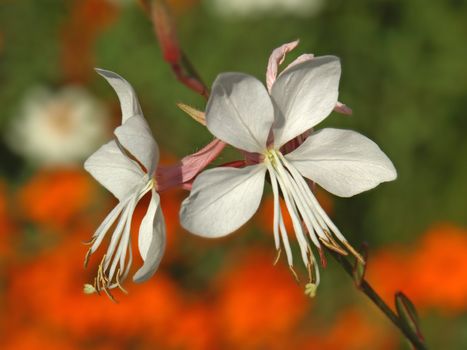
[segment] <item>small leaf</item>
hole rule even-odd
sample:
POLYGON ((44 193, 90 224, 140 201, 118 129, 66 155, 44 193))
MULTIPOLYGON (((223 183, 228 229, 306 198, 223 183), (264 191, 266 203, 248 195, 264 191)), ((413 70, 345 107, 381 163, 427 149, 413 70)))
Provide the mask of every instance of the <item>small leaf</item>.
POLYGON ((419 320, 417 312, 415 307, 407 296, 401 292, 397 292, 395 295, 395 304, 397 312, 401 321, 407 325, 418 337, 423 343, 424 340, 419 325, 419 320))
POLYGON ((368 246, 365 242, 362 246, 361 250, 363 257, 363 263, 360 259, 356 259, 354 264, 353 271, 352 273, 354 282, 357 288, 360 288, 365 276, 366 268, 366 263, 368 255, 368 246))

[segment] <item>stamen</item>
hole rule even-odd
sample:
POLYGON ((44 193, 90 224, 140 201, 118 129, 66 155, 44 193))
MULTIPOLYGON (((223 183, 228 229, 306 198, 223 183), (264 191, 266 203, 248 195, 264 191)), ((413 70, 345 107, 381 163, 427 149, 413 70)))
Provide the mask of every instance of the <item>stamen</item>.
POLYGON ((85 256, 84 263, 84 268, 87 268, 88 262, 89 264, 90 257, 92 253, 92 252, 91 248, 89 248, 85 256))
POLYGON ((320 283, 320 275, 319 268, 312 250, 310 248, 309 253, 310 266, 314 267, 314 278, 313 282, 317 287, 320 283))
POLYGON ((120 276, 121 272, 119 268, 116 275, 116 285, 120 290, 126 294, 128 294, 128 291, 121 285, 120 280, 120 276))
POLYGON ((93 285, 89 284, 84 284, 83 289, 83 293, 87 295, 93 294, 97 292, 97 291, 93 285))
POLYGON ((309 283, 312 283, 313 282, 312 269, 312 264, 311 262, 307 264, 307 268, 308 276, 309 283))
POLYGON ((323 220, 321 218, 316 212, 313 205, 310 205, 309 197, 310 191, 309 187, 300 182, 304 179, 288 161, 285 158, 280 152, 279 155, 280 158, 292 176, 293 181, 290 181, 294 187, 295 191, 302 202, 302 206, 304 207, 303 211, 305 214, 304 219, 312 220, 309 228, 310 238, 317 240, 316 238, 312 233, 313 229, 317 233, 320 238, 325 239, 326 237, 324 231, 327 227, 323 220))
POLYGON ((339 245, 333 238, 329 231, 328 230, 324 230, 324 232, 326 235, 328 239, 334 247, 341 251, 342 251, 341 255, 347 255, 348 253, 341 247, 339 245))
POLYGON ((366 264, 365 259, 350 245, 347 241, 343 241, 342 244, 358 259, 361 264, 366 264))
POLYGON ((320 241, 329 249, 334 251, 344 256, 348 255, 348 253, 346 251, 339 247, 334 245, 333 243, 326 241, 328 240, 322 239, 320 236, 320 241))
POLYGON ((293 275, 298 285, 300 282, 300 280, 297 273, 296 272, 293 268, 293 266, 289 265, 289 268, 293 275))
MULTIPOLYGON (((297 187, 297 184, 287 171, 282 165, 277 155, 275 155, 277 163, 277 169, 285 182, 286 182, 287 188, 289 188, 292 193, 292 197, 294 201, 297 205, 302 218, 305 222, 310 237, 315 246, 319 248, 320 246, 319 242, 314 234, 314 227, 317 231, 318 235, 323 236, 324 238, 324 234, 314 218, 312 213, 306 204, 306 202, 301 192, 297 187)), ((306 266, 306 259, 303 260, 306 266)))
POLYGON ((315 297, 317 288, 317 285, 313 283, 307 283, 305 287, 305 294, 311 298, 315 297))
POLYGON ((292 254, 288 239, 288 235, 283 222, 280 204, 279 191, 281 192, 291 218, 296 237, 301 251, 302 258, 308 273, 307 293, 314 295, 319 282, 319 269, 310 247, 311 241, 318 249, 321 266, 326 267, 327 263, 321 244, 327 248, 344 256, 352 253, 361 263, 365 263, 364 259, 348 242, 320 205, 304 178, 294 166, 277 150, 270 150, 265 154, 264 161, 269 171, 274 197, 274 214, 273 229, 277 252, 274 265, 278 263, 281 253, 280 240, 285 248, 290 269, 295 279, 299 282, 298 275, 293 268, 292 261, 292 254))
POLYGON ((280 247, 277 251, 276 258, 274 259, 273 266, 275 266, 279 260, 280 258, 282 249, 280 247))
POLYGON ((104 287, 103 289, 106 294, 111 301, 115 303, 117 303, 117 301, 114 297, 110 291, 107 287, 104 287))
POLYGON ((98 236, 93 236, 90 240, 84 241, 82 241, 82 244, 87 245, 91 245, 96 241, 97 237, 98 236))
POLYGON ((110 228, 115 222, 120 215, 122 211, 127 204, 128 200, 123 201, 125 202, 120 202, 107 216, 101 224, 97 229, 94 234, 95 239, 93 243, 91 248, 93 252, 99 247, 110 228))
POLYGON ((279 226, 279 222, 282 218, 281 217, 282 215, 280 205, 280 201, 277 186, 277 182, 274 178, 275 182, 271 180, 273 191, 274 204, 273 213, 273 231, 276 250, 280 248, 279 226))
MULTIPOLYGON (((306 252, 308 245, 304 235, 302 226, 297 209, 293 200, 293 193, 292 195, 292 199, 289 192, 290 186, 287 186, 283 179, 287 177, 279 170, 277 178, 289 213, 294 227, 295 234, 297 238, 302 255, 305 266, 307 261, 306 256, 306 252)), ((275 169, 282 170, 277 162, 277 168, 275 169)))
MULTIPOLYGON (((290 245, 288 238, 288 234, 283 221, 281 213, 280 206, 278 210, 279 225, 279 229, 282 240, 283 245, 285 249, 288 263, 289 265, 293 265, 293 257, 290 245)), ((274 194, 278 199, 279 193, 277 179, 273 169, 270 164, 266 163, 270 175, 272 188, 274 194)), ((275 205, 279 205, 279 201, 275 200, 275 205)))
MULTIPOLYGON (((129 214, 131 216, 132 203, 125 208, 125 209, 112 235, 109 246, 106 253, 107 258, 104 264, 104 269, 108 268, 115 250, 118 243, 120 248, 121 240, 129 214)), ((114 258, 115 261, 118 252, 114 258)))
POLYGON ((343 255, 348 255, 332 238, 329 232, 326 228, 328 226, 341 242, 360 262, 364 263, 364 260, 360 254, 350 245, 342 234, 332 221, 331 221, 314 196, 309 188, 306 184, 303 178, 293 166, 286 159, 280 152, 278 152, 279 156, 284 163, 290 171, 293 177, 300 185, 303 191, 308 198, 311 202, 311 206, 310 206, 315 213, 317 218, 322 226, 325 226, 323 231, 330 242, 324 241, 320 239, 328 248, 333 250, 343 255))
POLYGON ((93 284, 94 288, 96 289, 96 293, 100 296, 101 295, 100 292, 99 288, 97 284, 98 284, 97 279, 97 277, 94 277, 93 284))

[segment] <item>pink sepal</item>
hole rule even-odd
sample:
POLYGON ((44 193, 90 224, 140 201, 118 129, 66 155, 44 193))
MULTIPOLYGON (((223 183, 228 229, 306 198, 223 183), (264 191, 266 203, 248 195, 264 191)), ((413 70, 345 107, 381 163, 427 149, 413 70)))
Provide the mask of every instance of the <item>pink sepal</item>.
MULTIPOLYGON (((285 44, 273 50, 268 62, 266 77, 266 84, 269 92, 271 92, 272 86, 277 78, 279 65, 282 64, 285 58, 286 54, 294 49, 298 44, 300 40, 298 40, 285 44)), ((302 54, 286 67, 283 71, 284 72, 298 64, 314 59, 314 54, 302 54)), ((352 115, 352 109, 340 102, 337 102, 334 111, 345 115, 352 115)))
POLYGON ((248 163, 244 160, 235 160, 237 161, 233 161, 219 165, 219 167, 226 167, 241 168, 245 167, 247 164, 248 163))
POLYGON ((181 185, 181 188, 188 191, 191 191, 193 185, 193 181, 190 181, 181 185))
POLYGON ((299 44, 299 40, 287 43, 273 50, 269 58, 266 75, 266 84, 269 92, 271 90, 272 86, 277 76, 278 70, 278 66, 283 63, 286 54, 295 48, 299 44))
POLYGON ((343 114, 348 115, 352 115, 352 109, 346 105, 340 102, 337 102, 336 107, 335 105, 334 111, 343 114))
POLYGON ((174 165, 168 166, 159 166, 156 173, 156 177, 158 192, 172 187, 179 186, 189 182, 191 180, 217 157, 224 148, 226 143, 218 139, 215 139, 199 151, 191 155, 184 157, 181 161, 174 165))

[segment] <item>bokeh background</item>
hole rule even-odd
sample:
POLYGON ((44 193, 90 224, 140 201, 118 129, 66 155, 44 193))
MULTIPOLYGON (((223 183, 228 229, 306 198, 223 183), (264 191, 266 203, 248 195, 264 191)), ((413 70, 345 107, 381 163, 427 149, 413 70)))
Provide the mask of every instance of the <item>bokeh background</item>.
MULTIPOLYGON (((304 285, 297 286, 283 261, 273 268, 272 205, 270 190, 265 193, 261 210, 244 228, 224 240, 208 241, 187 234, 177 223, 179 205, 188 192, 172 190, 162 194, 162 207, 167 221, 169 243, 161 268, 153 279, 142 285, 126 284, 130 295, 117 294, 118 305, 103 297, 83 295, 82 286, 93 278, 98 258, 84 271, 83 260, 87 248, 80 243, 88 238, 116 201, 82 169, 82 161, 109 138, 120 117, 118 101, 112 89, 92 70, 95 66, 117 71, 133 84, 163 154, 162 161, 168 165, 212 140, 207 131, 175 107, 180 100, 203 110, 204 100, 177 82, 162 58, 151 23, 137 0, 2 0, 0 8, 0 348, 9 349, 409 349, 394 328, 355 288, 350 280, 330 258, 316 297, 312 300, 303 294, 304 285)), ((355 247, 366 240, 370 247, 368 279, 387 302, 393 304, 393 292, 403 290, 417 306, 426 340, 432 349, 467 349, 467 238, 466 234, 467 124, 467 2, 462 0, 293 0, 248 1, 244 0, 172 0, 168 2, 177 24, 181 44, 208 86, 221 71, 242 71, 263 79, 269 53, 280 44, 300 38, 300 46, 288 56, 289 61, 304 52, 339 55, 343 68, 339 99, 354 109, 351 118, 333 113, 323 124, 357 130, 375 140, 394 162, 400 178, 354 198, 340 199, 318 190, 318 197, 324 207, 355 247)), ((138 221, 145 211, 140 206, 135 215, 138 221)))

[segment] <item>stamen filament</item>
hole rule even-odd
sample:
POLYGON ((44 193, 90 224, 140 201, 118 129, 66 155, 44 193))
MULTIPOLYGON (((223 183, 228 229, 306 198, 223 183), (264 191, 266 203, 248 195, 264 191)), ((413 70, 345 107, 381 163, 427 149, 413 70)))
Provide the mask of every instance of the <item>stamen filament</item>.
MULTIPOLYGON (((350 245, 346 239, 325 212, 307 185, 304 179, 293 166, 288 162, 286 158, 280 154, 281 158, 290 171, 292 175, 301 186, 311 203, 311 207, 318 214, 317 217, 321 217, 325 223, 341 242, 360 262, 364 263, 364 260, 360 254, 350 245)), ((337 251, 342 250, 336 243, 332 249, 337 251)))
MULTIPOLYGON (((279 227, 283 245, 286 251, 286 254, 289 266, 293 266, 293 258, 291 249, 290 244, 288 238, 288 234, 286 230, 285 226, 280 213, 280 206, 278 210, 279 220, 279 227)), ((278 191, 277 178, 270 164, 266 163, 269 171, 274 196, 279 196, 278 191)), ((275 201, 275 205, 279 205, 279 201, 275 201)))
POLYGON ((92 245, 86 254, 84 263, 86 267, 92 254, 99 246, 107 233, 118 218, 118 222, 112 234, 109 246, 99 265, 96 277, 94 279, 94 289, 98 295, 103 290, 111 300, 116 301, 109 289, 118 288, 123 292, 127 293, 126 289, 121 284, 126 278, 130 270, 133 258, 130 241, 132 216, 136 206, 140 199, 154 187, 155 183, 154 179, 148 179, 140 191, 120 202, 106 217, 93 236, 90 242, 92 245))
POLYGON ((277 172, 277 179, 279 183, 280 187, 282 193, 293 224, 296 237, 302 254, 302 258, 304 263, 306 267, 307 261, 306 252, 308 245, 304 236, 302 225, 297 212, 297 209, 294 202, 291 200, 289 190, 284 181, 281 172, 277 172))

